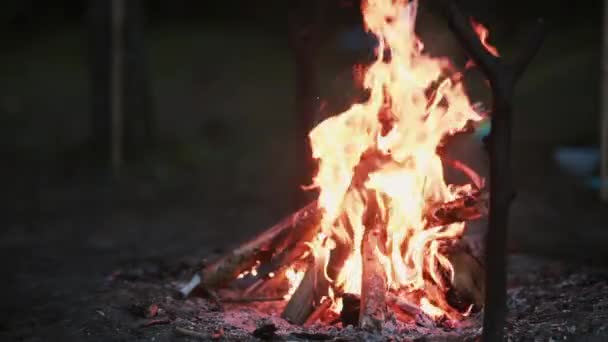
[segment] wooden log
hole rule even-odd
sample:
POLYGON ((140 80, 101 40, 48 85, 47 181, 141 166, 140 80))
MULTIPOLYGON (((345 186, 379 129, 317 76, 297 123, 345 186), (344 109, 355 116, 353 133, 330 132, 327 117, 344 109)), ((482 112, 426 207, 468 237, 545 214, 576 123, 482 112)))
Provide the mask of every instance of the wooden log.
POLYGON ((309 326, 314 324, 315 323, 322 317, 326 310, 328 310, 331 306, 333 302, 330 298, 325 298, 313 311, 306 320, 303 325, 305 326, 309 326))
POLYGON ((476 192, 470 195, 461 197, 449 202, 431 205, 426 218, 426 227, 432 227, 450 224, 452 223, 470 221, 478 219, 487 215, 488 209, 487 205, 488 201, 488 192, 476 192))
POLYGON ((433 319, 429 316, 417 305, 404 298, 398 296, 394 294, 387 294, 387 303, 395 310, 400 314, 396 315, 402 320, 410 319, 419 325, 425 327, 430 328, 435 327, 435 323, 433 319))
POLYGON ((300 284, 288 302, 281 316, 291 323, 301 325, 307 321, 318 305, 320 305, 323 297, 328 295, 329 284, 325 276, 325 272, 326 258, 323 254, 319 254, 307 270, 300 284))
MULTIPOLYGON (((322 216, 322 210, 318 206, 318 202, 314 201, 281 221, 251 240, 238 247, 203 269, 203 280, 202 285, 208 288, 215 288, 220 287, 233 280, 242 272, 251 268, 264 253, 274 252, 274 256, 270 258, 274 267, 266 268, 264 274, 259 274, 261 278, 283 266, 291 263, 300 257, 305 249, 297 248, 298 244, 310 241, 314 238, 316 230, 320 223, 322 216)), ((487 195, 483 193, 477 193, 449 202, 432 205, 427 218, 427 226, 443 225, 457 222, 468 221, 480 218, 487 212, 487 195)))
POLYGON ((361 300, 359 295, 350 293, 346 293, 342 295, 343 307, 340 313, 340 319, 344 327, 349 325, 358 326, 359 322, 360 308, 360 304, 361 300))
POLYGON ((265 231, 253 239, 241 245, 202 270, 203 280, 202 285, 208 288, 214 288, 222 286, 236 278, 239 274, 253 266, 260 255, 265 251, 270 251, 279 248, 281 244, 289 246, 290 236, 301 236, 315 229, 321 220, 322 212, 318 207, 316 201, 309 204, 265 231))
MULTIPOLYGON (((431 205, 427 219, 427 227, 431 227, 459 222, 469 221, 481 218, 487 214, 487 203, 488 197, 486 192, 477 192, 470 195, 459 198, 453 201, 431 205)), ((274 247, 277 249, 282 249, 282 251, 273 255, 270 260, 268 265, 258 270, 259 278, 266 278, 270 272, 277 273, 281 268, 289 265, 301 257, 304 252, 309 249, 303 243, 311 241, 315 237, 316 231, 313 229, 299 229, 297 226, 288 240, 287 238, 280 246, 274 247)), ((331 261, 329 265, 328 273, 330 277, 335 277, 349 253, 351 248, 344 249, 339 246, 332 251, 331 261)), ((313 221, 317 226, 320 222, 320 216, 315 216, 319 221, 313 221)), ((307 208, 314 205, 316 207, 316 201, 308 205, 307 208)))
POLYGON ((362 329, 376 332, 381 331, 387 315, 386 297, 387 289, 387 282, 386 273, 384 267, 380 261, 378 254, 383 248, 386 232, 385 222, 381 219, 381 213, 377 203, 375 193, 370 192, 368 200, 367 211, 364 218, 364 224, 366 229, 362 241, 361 251, 362 259, 361 302, 359 320, 359 325, 362 329))
POLYGON ((483 307, 485 294, 485 282, 486 270, 482 264, 473 254, 470 248, 461 247, 457 247, 450 250, 447 256, 452 265, 454 272, 454 279, 447 295, 448 304, 462 312, 467 310, 472 304, 474 310, 478 310, 483 307))

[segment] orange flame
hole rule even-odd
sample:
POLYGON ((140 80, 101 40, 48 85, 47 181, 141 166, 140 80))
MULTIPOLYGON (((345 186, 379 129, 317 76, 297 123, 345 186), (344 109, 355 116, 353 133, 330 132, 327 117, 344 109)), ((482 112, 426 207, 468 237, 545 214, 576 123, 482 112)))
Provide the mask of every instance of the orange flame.
POLYGON ((441 248, 463 235, 464 223, 426 228, 425 214, 429 204, 453 200, 458 195, 471 192, 471 186, 446 185, 443 176, 443 164, 436 150, 444 137, 463 130, 470 120, 477 121, 482 119, 469 102, 460 80, 447 60, 426 55, 423 45, 414 32, 418 1, 396 0, 366 0, 363 4, 364 21, 368 30, 378 38, 377 60, 365 71, 363 83, 371 95, 366 102, 352 105, 348 110, 325 120, 312 130, 310 137, 314 157, 320 162, 313 186, 319 189, 319 205, 324 211, 321 225, 322 231, 332 243, 325 243, 322 248, 338 245, 350 247, 351 253, 334 281, 334 286, 344 292, 360 294, 362 265, 360 246, 365 229, 363 219, 370 193, 374 193, 386 227, 387 235, 385 246, 376 252, 385 271, 391 290, 417 294, 421 309, 433 318, 454 312, 443 297, 453 276, 453 268, 441 248))
POLYGON ((472 18, 470 18, 470 21, 473 28, 479 37, 482 44, 486 49, 489 52, 493 55, 497 57, 499 57, 500 56, 496 47, 492 45, 488 42, 489 34, 489 30, 482 24, 476 21, 472 18))

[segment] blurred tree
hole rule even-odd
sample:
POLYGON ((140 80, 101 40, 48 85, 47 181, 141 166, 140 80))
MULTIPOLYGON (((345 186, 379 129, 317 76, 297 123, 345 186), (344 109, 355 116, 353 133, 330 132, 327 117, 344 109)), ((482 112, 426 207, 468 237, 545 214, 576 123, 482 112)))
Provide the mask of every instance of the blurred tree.
POLYGON ((88 43, 91 101, 91 144, 94 154, 100 157, 104 162, 125 160, 132 160, 141 154, 154 143, 155 124, 143 27, 144 13, 143 0, 98 1, 89 0, 87 13, 88 43), (122 8, 113 7, 113 4, 122 8))
POLYGON ((603 37, 602 48, 603 57, 601 60, 602 81, 601 112, 602 123, 601 124, 601 170, 600 182, 601 196, 604 201, 608 202, 608 0, 604 0, 603 30, 603 37))
POLYGON ((295 207, 305 205, 310 199, 310 194, 304 191, 299 187, 311 184, 316 167, 312 155, 311 147, 308 136, 314 125, 317 108, 316 104, 319 93, 317 83, 315 62, 319 50, 323 42, 323 38, 327 36, 324 27, 328 1, 324 0, 307 1, 303 0, 295 0, 290 2, 289 15, 289 43, 294 55, 295 73, 295 104, 296 126, 295 142, 296 150, 296 180, 297 184, 294 195, 295 207))

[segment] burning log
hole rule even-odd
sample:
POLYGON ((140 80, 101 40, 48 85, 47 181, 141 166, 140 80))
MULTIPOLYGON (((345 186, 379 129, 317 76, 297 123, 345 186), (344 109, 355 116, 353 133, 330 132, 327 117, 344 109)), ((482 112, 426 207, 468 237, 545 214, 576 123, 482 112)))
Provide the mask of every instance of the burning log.
POLYGON ((429 316, 415 304, 404 298, 402 298, 394 294, 389 294, 387 297, 387 303, 398 311, 403 313, 410 317, 419 325, 426 327, 434 327, 435 325, 433 319, 429 316))
POLYGON ((325 298, 320 305, 317 306, 304 323, 304 326, 308 326, 314 324, 331 306, 333 302, 330 298, 325 298))
POLYGON ((285 218, 253 239, 243 244, 237 248, 231 251, 212 264, 204 268, 202 285, 208 288, 214 288, 219 287, 235 279, 239 274, 253 266, 258 259, 264 252, 279 248, 281 244, 285 247, 293 242, 294 237, 306 235, 306 232, 314 231, 317 227, 321 218, 322 212, 318 207, 315 201, 285 218))
POLYGON ((375 193, 369 191, 368 206, 364 224, 366 228, 361 247, 362 263, 361 298, 359 321, 359 325, 362 329, 370 331, 380 331, 385 320, 387 311, 385 296, 388 288, 385 270, 380 260, 379 252, 383 249, 386 226, 381 217, 381 212, 377 202, 375 193))
POLYGON ((447 203, 435 204, 428 210, 429 214, 427 217, 427 227, 432 227, 449 224, 457 222, 462 222, 475 220, 487 215, 487 208, 488 192, 476 192, 476 193, 456 199, 447 203))
POLYGON ((340 313, 340 319, 344 326, 351 325, 355 326, 359 324, 360 304, 360 296, 356 294, 349 293, 345 293, 342 297, 343 303, 343 307, 340 313))
POLYGON ((282 314, 282 317, 294 324, 304 324, 309 318, 314 311, 316 306, 320 305, 323 297, 328 295, 329 284, 325 276, 325 265, 327 260, 325 256, 321 254, 316 256, 313 262, 306 272, 301 282, 287 304, 282 314))
POLYGON ((493 272, 486 275, 485 313, 484 318, 483 341, 501 341, 506 313, 506 247, 508 215, 511 201, 514 196, 511 179, 510 150, 511 141, 512 101, 515 85, 539 49, 544 38, 544 26, 541 19, 532 33, 523 51, 513 64, 507 64, 488 50, 473 29, 470 23, 454 1, 442 0, 442 5, 452 31, 473 60, 479 66, 492 87, 493 106, 491 117, 492 130, 490 138, 490 187, 492 194, 490 201, 488 233, 486 239, 486 267, 493 272))
MULTIPOLYGON (((321 221, 322 212, 316 200, 301 209, 285 218, 253 239, 231 251, 212 264, 204 268, 202 285, 208 288, 214 288, 219 287, 233 280, 241 273, 251 268, 264 252, 274 251, 275 255, 270 258, 271 267, 267 267, 260 277, 262 278, 272 272, 276 272, 278 268, 289 264, 301 257, 306 249, 298 248, 298 244, 310 241, 314 238, 315 232, 321 221)), ((427 227, 436 226, 477 219, 483 216, 487 211, 487 194, 479 192, 450 202, 432 205, 427 218, 427 227)))

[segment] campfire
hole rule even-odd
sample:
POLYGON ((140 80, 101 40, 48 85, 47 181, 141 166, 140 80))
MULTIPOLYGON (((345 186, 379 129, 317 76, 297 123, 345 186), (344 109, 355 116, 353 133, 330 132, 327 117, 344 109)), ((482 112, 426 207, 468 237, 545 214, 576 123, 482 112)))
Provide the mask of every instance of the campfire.
MULTIPOLYGON (((414 31, 418 1, 366 0, 362 7, 365 26, 378 40, 376 61, 364 70, 363 85, 369 95, 365 100, 323 121, 310 132, 310 141, 318 169, 307 190, 319 192, 316 200, 204 268, 202 282, 204 288, 226 302, 270 302, 282 311, 282 317, 294 324, 309 325, 313 323, 352 325, 378 332, 389 319, 429 326, 459 326, 471 312, 480 310, 483 305, 485 286, 484 267, 461 240, 468 221, 478 219, 488 214, 488 190, 483 179, 460 161, 448 159, 441 152, 452 136, 465 130, 484 117, 470 101, 462 83, 463 72, 456 69, 447 59, 429 56, 414 31), (448 184, 444 176, 445 168, 454 168, 470 177, 468 184, 448 184)), ((488 55, 498 56, 496 49, 487 43, 488 31, 480 24, 471 20, 468 27, 488 55)), ((466 70, 480 63, 476 60, 467 63, 466 70)))

